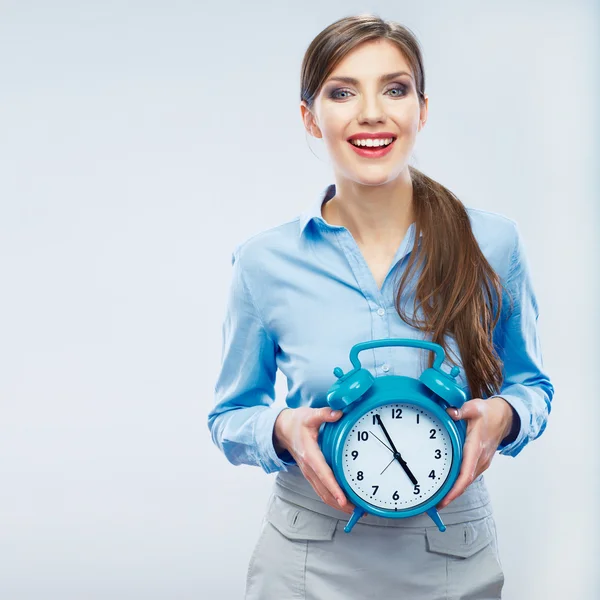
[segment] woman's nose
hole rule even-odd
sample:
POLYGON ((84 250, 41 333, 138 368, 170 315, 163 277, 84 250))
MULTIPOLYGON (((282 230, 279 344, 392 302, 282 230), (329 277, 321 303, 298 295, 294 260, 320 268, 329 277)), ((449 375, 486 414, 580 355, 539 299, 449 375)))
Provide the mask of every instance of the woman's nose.
POLYGON ((381 102, 379 99, 372 97, 364 97, 361 103, 359 111, 359 121, 363 123, 374 122, 384 122, 386 119, 385 111, 381 102))

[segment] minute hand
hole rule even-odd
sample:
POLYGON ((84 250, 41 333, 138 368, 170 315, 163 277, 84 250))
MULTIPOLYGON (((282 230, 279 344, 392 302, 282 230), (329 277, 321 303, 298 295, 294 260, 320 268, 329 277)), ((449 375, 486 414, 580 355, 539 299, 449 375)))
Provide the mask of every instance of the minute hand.
POLYGON ((405 461, 397 450, 384 425, 379 415, 380 414, 375 414, 376 418, 384 433, 393 451, 394 457, 399 462, 403 469, 406 473, 413 484, 416 485, 419 483, 405 461))

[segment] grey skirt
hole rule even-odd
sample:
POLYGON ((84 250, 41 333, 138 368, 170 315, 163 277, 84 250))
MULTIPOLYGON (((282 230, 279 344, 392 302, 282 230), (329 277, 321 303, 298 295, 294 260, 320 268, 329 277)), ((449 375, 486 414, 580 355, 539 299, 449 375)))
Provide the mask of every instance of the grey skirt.
POLYGON ((477 519, 447 525, 446 532, 440 532, 435 525, 427 526, 385 526, 369 524, 362 518, 348 534, 343 531, 349 516, 340 519, 308 509, 281 497, 274 492, 269 499, 259 535, 248 565, 245 600, 361 600, 365 599, 392 600, 489 600, 501 598, 504 576, 498 552, 496 530, 492 513, 477 519))

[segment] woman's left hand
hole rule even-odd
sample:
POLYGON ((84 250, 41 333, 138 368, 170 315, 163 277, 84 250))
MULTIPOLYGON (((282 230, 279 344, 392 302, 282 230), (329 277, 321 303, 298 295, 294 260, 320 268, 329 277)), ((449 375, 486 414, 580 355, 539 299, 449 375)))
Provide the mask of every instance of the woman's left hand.
POLYGON ((446 412, 456 421, 467 418, 467 435, 463 450, 463 457, 460 473, 453 487, 437 506, 438 510, 444 508, 463 493, 472 482, 489 467, 500 443, 509 433, 511 429, 513 414, 511 405, 501 397, 495 396, 487 399, 476 398, 465 402, 460 409, 448 408, 446 412))

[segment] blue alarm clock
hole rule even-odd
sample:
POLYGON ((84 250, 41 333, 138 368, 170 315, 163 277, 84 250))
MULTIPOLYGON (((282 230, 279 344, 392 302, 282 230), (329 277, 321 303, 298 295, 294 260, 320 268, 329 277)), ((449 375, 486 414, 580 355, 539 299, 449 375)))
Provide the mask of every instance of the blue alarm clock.
POLYGON ((455 421, 445 412, 448 407, 460 408, 467 399, 465 392, 454 380, 461 370, 455 365, 448 374, 440 368, 446 356, 440 344, 412 339, 392 338, 358 343, 350 350, 350 360, 354 368, 345 374, 339 366, 332 371, 338 379, 328 390, 327 402, 332 409, 342 410, 343 415, 338 421, 323 423, 319 429, 318 443, 340 486, 356 507, 344 530, 347 534, 365 512, 387 518, 405 518, 426 512, 442 532, 446 529, 435 506, 448 493, 458 476, 462 460, 462 451, 466 435, 465 421, 455 421), (394 375, 375 377, 366 369, 362 369, 358 356, 360 351, 385 346, 409 346, 430 350, 436 353, 433 367, 425 370, 418 378, 394 375))

